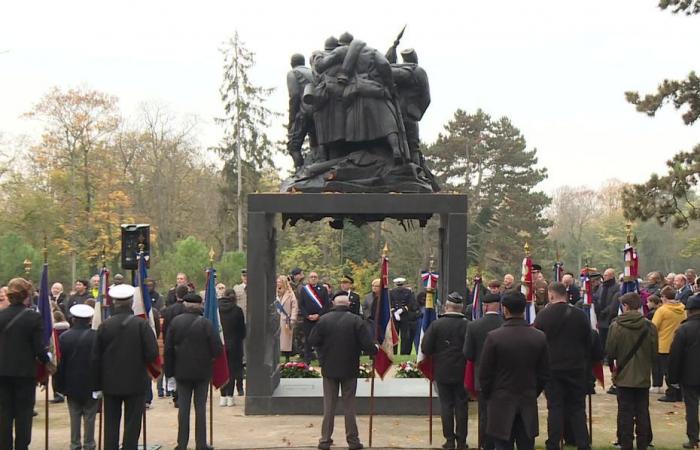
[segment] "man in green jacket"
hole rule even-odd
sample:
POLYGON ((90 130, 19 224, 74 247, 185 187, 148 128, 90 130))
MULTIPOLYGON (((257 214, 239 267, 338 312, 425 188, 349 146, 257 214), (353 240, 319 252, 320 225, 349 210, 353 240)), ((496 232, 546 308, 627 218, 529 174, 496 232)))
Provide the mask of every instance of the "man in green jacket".
POLYGON ((618 389, 618 430, 619 442, 622 450, 629 450, 633 448, 634 430, 636 422, 636 441, 638 450, 647 450, 652 434, 649 412, 649 392, 651 371, 658 347, 658 335, 655 326, 638 311, 642 300, 637 293, 631 292, 618 298, 624 311, 610 327, 606 345, 606 352, 611 360, 615 359, 615 370, 613 374, 613 381, 618 389))

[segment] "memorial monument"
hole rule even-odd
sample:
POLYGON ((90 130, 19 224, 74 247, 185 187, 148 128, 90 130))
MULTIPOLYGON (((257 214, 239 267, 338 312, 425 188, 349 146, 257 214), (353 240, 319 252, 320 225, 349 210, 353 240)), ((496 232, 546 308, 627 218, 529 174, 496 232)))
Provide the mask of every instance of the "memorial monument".
MULTIPOLYGON (((431 101, 427 73, 418 63, 417 51, 410 49, 401 50, 402 64, 395 61, 403 30, 385 55, 348 33, 326 39, 323 50, 312 52, 309 67, 301 54, 293 54, 287 80, 289 96, 288 151, 294 162, 295 174, 281 184, 281 193, 248 195, 248 313, 246 414, 319 414, 322 410, 321 380, 279 380, 279 321, 275 307, 277 214, 281 215, 282 227, 295 225, 299 220, 314 221, 331 218, 330 225, 339 230, 347 220, 357 225, 389 219, 416 221, 422 228, 435 215, 440 221, 438 241, 439 296, 444 299, 450 291, 463 292, 466 286, 467 200, 465 195, 442 193, 419 148, 419 123, 431 101), (308 137, 309 147, 305 151, 302 146, 308 137)), ((376 414, 423 414, 428 391, 424 380, 386 380, 379 384, 375 407, 376 414)), ((363 385, 359 385, 357 402, 358 413, 368 413, 369 404, 363 385)))

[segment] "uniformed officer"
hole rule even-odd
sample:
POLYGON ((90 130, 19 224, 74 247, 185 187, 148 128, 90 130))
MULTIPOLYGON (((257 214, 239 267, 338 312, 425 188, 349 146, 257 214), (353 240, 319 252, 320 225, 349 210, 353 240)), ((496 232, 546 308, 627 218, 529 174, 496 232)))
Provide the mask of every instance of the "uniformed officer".
POLYGON ((464 375, 466 360, 463 351, 465 336, 468 322, 462 313, 463 299, 459 293, 453 292, 448 295, 445 305, 445 313, 430 325, 426 331, 421 344, 421 349, 425 355, 432 356, 434 367, 434 379, 437 384, 439 398, 441 406, 441 418, 444 436, 446 440, 442 447, 444 449, 466 449, 468 400, 464 385, 464 375))
POLYGON ((10 305, 0 311, 0 449, 8 449, 27 450, 31 441, 33 408, 35 402, 37 362, 49 365, 49 356, 42 342, 44 336, 41 315, 24 305, 30 302, 33 290, 31 283, 22 278, 14 278, 7 284, 7 295, 10 305), (12 434, 13 422, 15 431, 14 441, 12 434))
POLYGON ((494 450, 494 445, 493 440, 486 435, 487 417, 487 413, 486 402, 484 398, 479 380, 479 372, 481 359, 481 355, 485 340, 489 332, 500 327, 503 323, 503 319, 500 313, 500 300, 501 296, 497 294, 489 293, 483 299, 484 316, 468 324, 463 350, 466 359, 474 363, 475 387, 477 394, 479 413, 479 442, 484 450, 494 450))
MULTIPOLYGON (((415 336, 419 314, 418 303, 412 291, 405 286, 407 280, 401 276, 393 280, 396 287, 389 292, 392 313, 396 322, 398 322, 400 337, 401 355, 410 355, 415 336)), ((395 354, 398 347, 394 347, 395 354)))
POLYGON ((294 163, 295 169, 299 169, 304 163, 304 159, 302 155, 301 150, 305 137, 309 135, 309 143, 312 148, 317 147, 316 135, 313 118, 309 106, 302 101, 304 90, 307 85, 312 85, 314 80, 311 69, 305 66, 305 59, 303 55, 297 53, 291 56, 291 65, 292 69, 287 73, 287 83, 289 99, 288 140, 287 148, 294 163))
POLYGON ((90 324, 95 310, 87 304, 76 304, 69 309, 73 320, 71 328, 60 335, 60 347, 62 354, 55 379, 57 391, 66 395, 70 419, 71 441, 71 449, 95 450, 96 446, 94 429, 96 416, 98 408, 98 400, 92 397, 92 386, 86 381, 90 379, 90 365, 91 353, 96 337, 96 331, 91 329, 90 324), (81 426, 83 422, 84 426, 81 445, 81 426))
POLYGON ((131 285, 123 284, 114 286, 109 289, 109 295, 113 302, 113 315, 99 327, 92 355, 93 378, 96 391, 93 395, 98 398, 104 394, 104 450, 118 450, 120 425, 123 405, 124 409, 124 428, 121 450, 136 450, 145 406, 145 387, 149 381, 147 366, 155 362, 158 355, 158 347, 155 335, 146 321, 134 315, 132 306, 135 289, 131 285))
POLYGON ((341 291, 345 293, 349 298, 350 304, 350 311, 355 314, 362 316, 363 315, 360 297, 354 290, 354 280, 351 276, 346 274, 341 278, 340 283, 340 287, 341 291))

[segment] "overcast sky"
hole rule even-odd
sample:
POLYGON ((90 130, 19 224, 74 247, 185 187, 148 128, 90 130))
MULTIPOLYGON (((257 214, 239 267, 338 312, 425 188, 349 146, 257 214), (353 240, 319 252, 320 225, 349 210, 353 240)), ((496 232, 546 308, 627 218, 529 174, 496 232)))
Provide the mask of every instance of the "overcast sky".
MULTIPOLYGON (((495 117, 507 115, 522 132, 531 147, 537 147, 540 164, 549 169, 549 178, 541 187, 549 192, 563 184, 597 186, 611 177, 633 182, 642 181, 653 172, 665 172, 664 162, 678 151, 689 149, 700 141, 700 127, 687 127, 671 106, 653 119, 637 112, 624 99, 625 90, 652 92, 663 78, 684 78, 691 69, 699 70, 697 44, 700 40, 700 17, 675 16, 657 9, 657 0, 523 1, 356 1, 352 2, 254 1, 55 1, 5 2, 0 8, 0 132, 12 136, 22 134, 39 135, 39 124, 18 117, 52 87, 86 86, 117 96, 125 115, 133 115, 140 101, 164 102, 177 114, 196 114, 201 122, 197 135, 202 146, 216 145, 223 131, 211 120, 222 112, 218 91, 222 75, 221 44, 237 30, 249 49, 255 51, 258 63, 252 76, 255 84, 278 89, 268 103, 272 109, 285 114, 287 105, 285 79, 290 54, 298 51, 307 55, 321 47, 327 36, 347 31, 384 52, 404 24, 408 25, 401 47, 415 47, 430 79, 432 103, 421 123, 422 140, 432 143, 458 107, 473 113, 479 107, 495 117)), ((280 123, 273 125, 274 137, 279 138, 280 123)), ((291 159, 284 157, 280 162, 290 167, 291 159)))

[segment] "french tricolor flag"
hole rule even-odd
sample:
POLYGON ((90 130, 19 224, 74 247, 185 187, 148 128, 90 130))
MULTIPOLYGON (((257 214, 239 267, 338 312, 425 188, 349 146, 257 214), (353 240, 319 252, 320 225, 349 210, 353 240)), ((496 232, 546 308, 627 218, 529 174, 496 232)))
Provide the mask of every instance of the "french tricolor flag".
MULTIPOLYGON (((206 271, 207 277, 205 296, 204 314, 204 318, 210 320, 213 326, 213 329, 219 338, 223 349, 225 346, 223 332, 221 325, 216 288, 216 271, 213 267, 206 271)), ((227 358, 226 351, 221 351, 212 364, 212 383, 214 387, 218 389, 225 385, 229 380, 230 376, 227 358)))
POLYGON ((398 342, 399 337, 391 317, 388 283, 388 258, 383 255, 381 269, 381 293, 379 299, 375 316, 377 320, 375 331, 376 342, 380 345, 375 360, 375 369, 377 373, 382 379, 393 363, 393 348, 398 342))
MULTIPOLYGON (((147 320, 152 331, 156 335, 156 327, 152 309, 152 301, 145 283, 147 276, 146 261, 149 257, 142 251, 137 255, 138 268, 134 282, 135 291, 133 301, 133 308, 134 314, 147 320)), ((148 371, 153 379, 158 378, 162 372, 162 361, 159 354, 155 361, 148 365, 148 371)))

